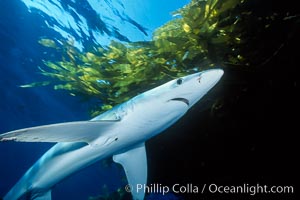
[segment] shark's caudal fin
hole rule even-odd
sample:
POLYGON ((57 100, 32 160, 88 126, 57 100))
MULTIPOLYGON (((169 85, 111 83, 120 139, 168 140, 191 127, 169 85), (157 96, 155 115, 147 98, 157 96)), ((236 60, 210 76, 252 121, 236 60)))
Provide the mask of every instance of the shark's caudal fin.
MULTIPOLYGON (((18 187, 14 187, 13 190, 9 191, 10 192, 5 195, 7 196, 4 196, 3 200, 40 200, 52 200, 52 196, 51 194, 52 190, 49 190, 44 192, 32 193, 27 191, 26 186, 27 185, 19 184, 18 187)), ((1 197, 0 199, 1 200, 1 197)))
POLYGON ((104 121, 83 121, 63 123, 34 127, 17 130, 6 133, 0 135, 0 141, 9 141, 32 142, 82 142, 91 143, 95 139, 99 137, 101 133, 105 132, 111 128, 115 123, 118 123, 118 121, 108 121, 102 120, 104 121))
POLYGON ((127 186, 129 186, 126 190, 129 190, 129 187, 130 187, 131 192, 134 200, 143 200, 145 195, 145 191, 144 190, 147 180, 147 160, 145 146, 143 142, 142 144, 141 144, 126 152, 119 154, 113 156, 113 160, 118 163, 122 165, 125 171, 129 185, 127 186))

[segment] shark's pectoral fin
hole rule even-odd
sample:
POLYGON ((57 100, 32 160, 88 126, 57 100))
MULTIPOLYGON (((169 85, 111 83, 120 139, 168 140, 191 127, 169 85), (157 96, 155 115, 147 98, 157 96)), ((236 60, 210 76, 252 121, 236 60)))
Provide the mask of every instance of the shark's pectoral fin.
POLYGON ((31 142, 83 142, 90 143, 101 135, 101 133, 108 131, 111 127, 115 125, 119 121, 107 121, 83 121, 63 123, 34 127, 17 130, 6 133, 0 135, 0 141, 10 141, 31 142))
POLYGON ((134 200, 143 200, 145 195, 144 188, 147 182, 147 159, 146 155, 145 144, 143 143, 130 150, 123 153, 119 154, 113 156, 113 160, 118 163, 122 165, 125 171, 129 185, 134 200))

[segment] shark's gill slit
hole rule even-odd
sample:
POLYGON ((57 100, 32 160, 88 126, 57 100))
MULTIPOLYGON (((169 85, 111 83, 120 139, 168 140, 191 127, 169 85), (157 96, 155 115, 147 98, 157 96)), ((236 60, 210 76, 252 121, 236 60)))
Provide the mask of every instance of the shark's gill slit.
POLYGON ((189 107, 189 100, 185 98, 174 98, 172 99, 169 100, 172 101, 170 100, 174 101, 181 101, 188 105, 189 107))

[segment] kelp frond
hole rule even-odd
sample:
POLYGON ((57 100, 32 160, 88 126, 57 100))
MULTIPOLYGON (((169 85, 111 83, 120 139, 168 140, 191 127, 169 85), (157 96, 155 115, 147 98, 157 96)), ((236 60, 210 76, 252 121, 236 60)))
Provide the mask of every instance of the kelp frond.
MULTIPOLYGON (((97 108, 92 111, 93 115, 97 114, 127 100, 135 95, 170 79, 215 66, 246 66, 250 67, 256 55, 244 49, 251 41, 248 25, 259 22, 259 17, 253 17, 244 0, 192 0, 189 4, 173 13, 174 17, 180 15, 156 30, 153 35, 153 40, 148 42, 140 42, 124 43, 112 41, 108 47, 95 46, 93 51, 80 51, 76 49, 71 41, 57 41, 43 38, 38 42, 46 47, 54 48, 63 55, 61 61, 44 61, 45 67, 41 68, 41 73, 46 76, 51 77, 53 81, 54 89, 61 89, 69 91, 73 95, 78 95, 100 99, 103 103, 102 107, 97 108)), ((48 82, 30 84, 22 87, 31 87, 50 84, 48 82)), ((263 30, 270 21, 264 21, 263 30)))

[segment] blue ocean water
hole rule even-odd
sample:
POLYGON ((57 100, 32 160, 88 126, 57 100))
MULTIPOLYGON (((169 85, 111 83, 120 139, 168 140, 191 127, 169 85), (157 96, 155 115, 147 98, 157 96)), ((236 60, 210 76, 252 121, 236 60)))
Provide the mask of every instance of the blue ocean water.
MULTIPOLYGON (((86 0, 79 1, 75 0, 0 0, 0 7, 0 133, 16 129, 38 125, 69 121, 89 119, 88 104, 75 97, 73 97, 62 91, 55 91, 50 87, 33 88, 25 89, 18 86, 45 79, 38 72, 38 67, 43 65, 43 59, 49 58, 45 48, 38 43, 40 38, 70 39, 74 40, 76 45, 79 49, 90 48, 94 45, 107 45, 111 40, 128 41, 144 41, 151 40, 152 31, 172 18, 171 12, 187 4, 190 0, 170 0, 166 1, 154 0, 86 0)), ((114 165, 108 168, 100 164, 96 164, 67 179, 55 187, 52 194, 54 199, 86 199, 90 196, 96 196, 102 193, 103 185, 113 191, 124 183, 124 173, 114 165)), ((20 143, 9 142, 0 144, 0 197, 4 196, 34 162, 54 144, 20 143)))

